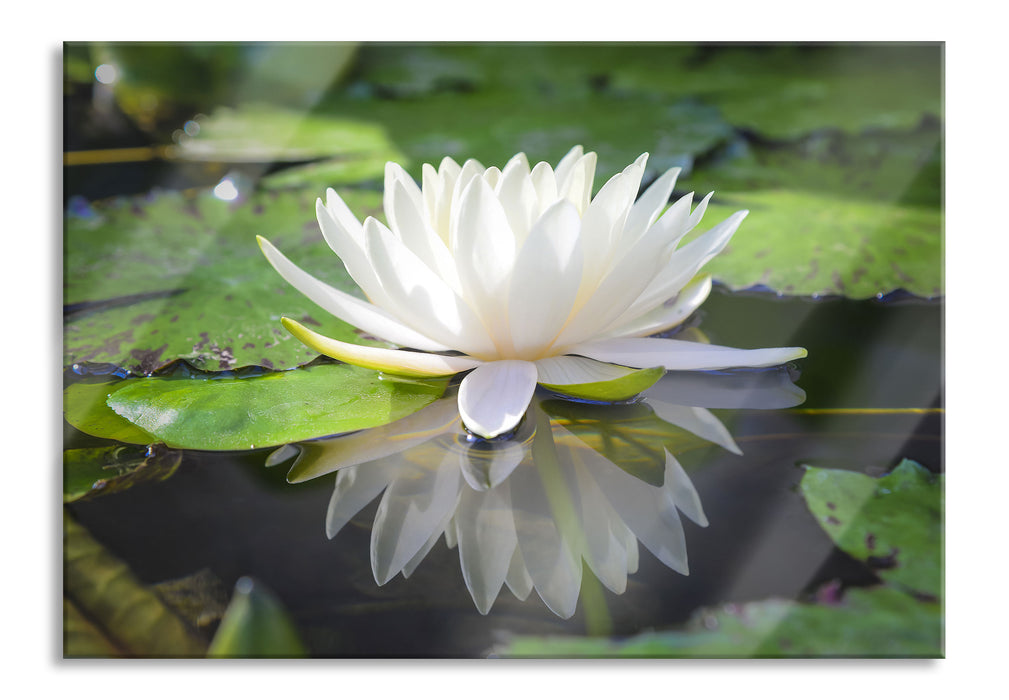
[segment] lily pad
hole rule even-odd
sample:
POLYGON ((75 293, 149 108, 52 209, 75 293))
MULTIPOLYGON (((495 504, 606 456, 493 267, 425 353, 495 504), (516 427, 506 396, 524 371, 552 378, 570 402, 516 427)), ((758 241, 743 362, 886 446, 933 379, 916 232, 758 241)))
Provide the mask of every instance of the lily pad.
POLYGON ((414 412, 440 397, 447 386, 447 379, 417 381, 386 377, 375 372, 348 365, 319 365, 311 367, 244 378, 217 378, 204 380, 165 378, 146 378, 127 383, 110 396, 107 403, 114 411, 171 447, 205 450, 241 450, 256 449, 383 425, 414 412))
POLYGON ((106 655, 149 657, 203 657, 206 649, 206 644, 168 608, 152 590, 142 584, 124 563, 110 553, 68 514, 64 512, 63 547, 64 600, 70 604, 63 607, 66 618, 65 629, 71 630, 64 638, 64 656, 71 657, 106 655))
POLYGON ((121 446, 65 450, 63 457, 63 499, 64 503, 122 491, 141 483, 164 480, 174 474, 181 462, 182 453, 159 446, 144 448, 121 446))
POLYGON ((262 584, 244 576, 236 583, 235 592, 207 653, 208 657, 217 658, 228 657, 251 658, 293 658, 306 656, 306 651, 295 628, 278 600, 262 584))
POLYGON ((742 208, 751 211, 725 250, 705 265, 705 271, 734 290, 760 285, 792 295, 843 295, 850 298, 868 298, 901 289, 926 298, 943 295, 942 240, 944 216, 938 209, 838 198, 808 192, 777 190, 741 194, 718 192, 719 201, 710 205, 704 219, 715 222, 742 208))
POLYGON ((718 108, 730 124, 776 138, 793 138, 817 129, 841 129, 855 134, 869 128, 904 128, 916 125, 925 116, 942 114, 942 45, 936 44, 820 44, 816 45, 618 44, 445 44, 364 46, 359 55, 357 77, 364 84, 377 84, 382 90, 405 98, 431 97, 447 93, 474 93, 503 86, 535 109, 534 97, 600 95, 616 100, 647 95, 653 98, 694 98, 718 108))
POLYGON ((853 656, 862 657, 940 657, 943 652, 943 621, 939 604, 920 602, 896 589, 878 587, 870 589, 850 589, 839 604, 824 605, 774 599, 699 611, 682 630, 645 633, 622 640, 576 637, 518 637, 494 650, 498 655, 509 657, 728 657, 732 658, 853 656))
MULTIPOLYGON (((362 342, 351 326, 329 315, 288 285, 262 256, 254 236, 265 235, 298 264, 326 282, 351 293, 361 294, 341 263, 325 243, 314 217, 317 194, 263 194, 237 205, 221 201, 208 192, 194 194, 168 193, 96 204, 84 214, 67 213, 64 249, 64 362, 109 362, 138 373, 148 373, 174 359, 186 359, 199 369, 220 370, 255 365, 284 369, 305 363, 318 356, 282 329, 280 316, 296 318, 327 335, 351 342, 362 342)), ((345 200, 358 214, 376 213, 382 198, 377 193, 344 191, 345 200)))
POLYGON ((374 123, 349 120, 262 104, 244 104, 234 108, 221 107, 208 116, 200 116, 195 121, 194 135, 182 137, 174 156, 182 159, 199 161, 271 163, 285 161, 304 161, 338 156, 345 160, 384 163, 389 155, 397 155, 383 129, 374 123))
POLYGON ((131 444, 148 445, 157 441, 154 437, 115 413, 107 404, 108 397, 113 390, 123 387, 126 382, 83 382, 72 384, 65 389, 63 395, 63 408, 65 420, 75 428, 89 435, 131 444))
POLYGON ((930 472, 911 460, 904 460, 888 475, 878 479, 856 472, 808 467, 800 485, 801 492, 816 520, 843 551, 873 567, 880 578, 919 593, 939 598, 942 588, 941 541, 943 505, 943 477, 930 472))

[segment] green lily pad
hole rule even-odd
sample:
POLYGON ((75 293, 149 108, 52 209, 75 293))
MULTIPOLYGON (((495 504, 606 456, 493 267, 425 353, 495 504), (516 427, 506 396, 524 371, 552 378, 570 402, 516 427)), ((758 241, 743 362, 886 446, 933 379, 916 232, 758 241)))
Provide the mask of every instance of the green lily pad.
POLYGON ((169 609, 152 590, 142 584, 124 563, 109 552, 65 512, 63 518, 63 555, 65 631, 63 652, 66 657, 104 656, 108 655, 143 657, 203 657, 207 645, 169 609))
POLYGON ((705 271, 734 290, 762 285, 786 294, 803 295, 839 294, 852 298, 868 298, 901 289, 926 298, 943 295, 942 243, 943 213, 937 209, 837 198, 813 193, 781 190, 741 194, 718 192, 719 201, 710 205, 704 220, 714 223, 743 208, 751 211, 725 250, 705 265, 705 271))
POLYGON ((421 162, 437 163, 446 155, 460 160, 474 157, 486 166, 503 166, 516 152, 525 152, 532 162, 544 160, 556 164, 571 147, 579 143, 598 155, 596 189, 646 151, 650 153, 649 167, 655 173, 672 167, 689 165, 693 157, 726 142, 734 133, 715 108, 690 100, 628 95, 619 99, 593 94, 570 96, 559 95, 521 94, 500 87, 481 92, 433 94, 422 100, 367 100, 334 102, 329 108, 342 117, 360 120, 371 119, 381 124, 413 164, 409 171, 418 179, 421 162))
POLYGON ((707 157, 694 170, 678 180, 678 188, 703 194, 714 190, 717 199, 723 191, 734 192, 781 189, 810 191, 841 198, 940 208, 943 202, 942 125, 936 121, 908 130, 882 130, 853 135, 842 132, 819 132, 797 141, 784 143, 749 142, 741 136, 707 157))
POLYGON ((164 480, 174 474, 181 462, 182 453, 159 446, 144 448, 121 446, 98 447, 66 450, 63 455, 63 499, 64 503, 122 491, 141 483, 164 480))
POLYGON ((89 435, 131 444, 146 445, 156 442, 156 438, 141 430, 137 426, 118 415, 106 404, 110 392, 133 380, 126 380, 117 382, 84 382, 72 384, 65 389, 63 395, 63 408, 65 420, 75 428, 89 435))
MULTIPOLYGON (((296 318, 324 334, 350 342, 362 342, 351 326, 329 315, 288 285, 262 256, 254 236, 263 234, 307 271, 347 292, 361 294, 341 263, 326 244, 314 218, 317 194, 267 193, 237 205, 218 200, 207 191, 194 194, 166 193, 93 205, 88 214, 67 214, 64 250, 64 363, 108 362, 138 373, 148 373, 172 360, 183 358, 200 369, 219 370, 255 365, 277 368, 295 367, 318 356, 287 333, 280 324, 281 315, 296 318)), ((377 210, 382 200, 378 193, 344 191, 347 202, 362 217, 377 210)))
POLYGON ((418 410, 440 397, 447 386, 447 378, 416 381, 385 377, 378 373, 348 365, 319 365, 300 369, 245 378, 218 378, 203 380, 166 378, 147 378, 129 382, 110 396, 107 403, 114 411, 171 447, 205 450, 243 450, 263 448, 386 424, 418 410))
POLYGON ((850 589, 839 604, 824 605, 774 599, 699 611, 683 629, 640 634, 623 640, 577 637, 518 637, 494 650, 498 655, 509 657, 729 657, 733 658, 835 656, 880 657, 940 657, 943 652, 943 618, 938 604, 920 602, 896 589, 878 587, 870 589, 850 589))
POLYGON ((217 658, 237 657, 242 658, 293 658, 306 656, 306 651, 295 628, 278 600, 259 583, 250 578, 242 578, 236 583, 234 595, 207 652, 208 657, 217 658))
POLYGON ((430 98, 447 93, 476 93, 496 87, 512 91, 517 101, 530 103, 557 95, 569 99, 592 93, 618 100, 648 95, 654 98, 694 98, 718 108, 730 124, 776 138, 793 138, 817 129, 840 129, 855 133, 871 128, 910 128, 925 116, 942 114, 942 44, 823 44, 819 45, 597 44, 412 44, 364 46, 359 54, 357 78, 401 97, 430 98))
POLYGON ((665 375, 665 369, 661 367, 654 367, 631 372, 625 376, 610 380, 590 383, 556 385, 552 384, 540 383, 544 388, 564 395, 587 400, 609 402, 625 401, 639 394, 653 385, 665 375))
POLYGON ((943 477, 934 475, 913 461, 904 459, 888 476, 877 479, 855 472, 808 467, 799 487, 811 512, 840 549, 873 567, 880 578, 916 592, 939 598, 942 587, 941 543, 943 504, 943 477))
POLYGON ((339 157, 348 161, 380 162, 384 167, 385 155, 396 154, 383 128, 373 123, 335 118, 330 116, 286 109, 264 104, 244 104, 234 108, 222 106, 210 115, 196 118, 195 135, 182 138, 174 156, 182 159, 199 161, 267 163, 339 157))

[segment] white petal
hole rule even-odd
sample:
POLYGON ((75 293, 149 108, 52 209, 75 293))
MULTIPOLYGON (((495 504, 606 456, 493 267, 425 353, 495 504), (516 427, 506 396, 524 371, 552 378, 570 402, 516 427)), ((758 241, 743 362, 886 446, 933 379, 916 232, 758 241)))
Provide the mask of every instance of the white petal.
POLYGON ((559 170, 557 175, 559 195, 575 204, 579 214, 583 214, 586 210, 591 199, 592 190, 596 165, 596 156, 595 152, 590 152, 576 162, 569 173, 562 174, 559 170))
POLYGON ((642 337, 660 333, 675 327, 684 321, 706 300, 712 287, 711 276, 707 275, 693 281, 682 289, 672 303, 658 308, 645 314, 630 322, 622 322, 623 317, 617 321, 623 324, 605 332, 606 337, 642 337))
POLYGON ((644 395, 650 399, 656 398, 683 405, 710 408, 754 408, 759 409, 786 408, 798 405, 805 401, 805 392, 794 384, 786 367, 759 371, 719 372, 679 372, 666 374, 663 380, 644 391, 644 395))
POLYGON ((617 338, 580 344, 570 348, 569 353, 582 355, 605 362, 640 368, 661 366, 669 370, 707 370, 737 367, 768 367, 782 364, 806 356, 806 349, 794 347, 755 349, 742 349, 661 338, 617 338))
POLYGON ((441 465, 420 469, 412 473, 401 473, 387 488, 376 513, 371 540, 371 558, 374 577, 378 585, 383 585, 404 568, 433 535, 443 530, 454 512, 460 496, 461 480, 454 455, 446 454, 441 465))
POLYGON ((517 257, 510 283, 507 310, 513 348, 519 356, 537 357, 551 343, 569 315, 581 282, 582 270, 582 252, 579 239, 580 219, 574 205, 563 199, 551 206, 535 224, 517 257))
POLYGON ((516 547, 512 557, 506 577, 505 583, 514 596, 521 601, 526 601, 533 588, 533 583, 522 557, 520 550, 516 547))
POLYGON ((391 229, 398 234, 400 227, 393 204, 391 200, 397 189, 401 189, 401 194, 409 198, 414 209, 419 212, 423 211, 423 195, 421 190, 401 166, 393 162, 386 162, 383 195, 384 210, 391 229))
POLYGON ((504 360, 483 364, 464 378, 459 390, 459 408, 465 425, 471 432, 486 438, 492 438, 514 428, 525 413, 536 387, 537 371, 534 363, 518 360, 504 360))
POLYGON ((450 243, 464 297, 474 310, 500 353, 507 356, 512 354, 510 335, 508 331, 508 288, 515 262, 516 252, 515 238, 502 207, 492 190, 481 178, 475 178, 463 193, 456 218, 453 222, 450 243))
POLYGON ((702 527, 706 527, 708 523, 699 496, 690 479, 680 464, 668 451, 664 449, 666 458, 666 469, 663 487, 670 496, 676 507, 693 522, 702 527))
POLYGON ((530 176, 529 165, 524 154, 519 154, 510 160, 504 169, 501 177, 495 189, 495 194, 499 200, 515 237, 516 245, 521 247, 538 213, 538 197, 530 176))
POLYGON ((634 303, 626 312, 627 318, 634 318, 653 309, 676 295, 687 282, 695 276, 701 267, 724 248, 736 231, 748 212, 744 210, 735 213, 727 219, 673 253, 664 267, 634 303))
POLYGON ((556 385, 593 383, 613 380, 622 378, 638 370, 598 361, 583 357, 565 355, 545 358, 535 361, 538 373, 538 382, 543 384, 556 385))
POLYGON ((303 342, 324 355, 358 366, 405 376, 420 377, 449 376, 472 368, 482 364, 481 360, 465 356, 447 356, 430 353, 388 349, 345 343, 319 334, 291 319, 283 317, 281 322, 289 332, 303 342))
POLYGON ((723 447, 729 451, 739 455, 743 454, 725 426, 709 411, 703 408, 673 404, 651 398, 647 403, 659 418, 723 447))
POLYGON ((390 221, 390 225, 396 236, 434 272, 440 276, 458 294, 461 290, 454 262, 445 244, 426 221, 419 205, 419 190, 416 198, 412 195, 402 180, 393 180, 386 192, 386 214, 390 221))
POLYGON ((681 170, 680 168, 672 168, 655 181, 635 203, 631 208, 625 224, 625 240, 629 243, 638 239, 656 220, 659 214, 667 203, 674 188, 677 177, 681 170))
POLYGON ((349 467, 338 472, 335 482, 335 488, 328 505, 326 517, 326 536, 331 539, 359 512, 380 494, 401 471, 401 466, 393 461, 349 467))
POLYGON ((488 614, 505 580, 517 543, 517 537, 507 488, 495 488, 482 493, 468 489, 463 489, 456 515, 458 525, 457 530, 460 564, 464 579, 478 610, 482 614, 488 614))
POLYGON ((495 351, 479 318, 451 287, 428 267, 383 225, 369 216, 364 225, 368 254, 377 276, 393 307, 391 311, 399 318, 409 319, 428 336, 438 342, 470 355, 487 355, 495 351))
POLYGON ((401 323, 384 310, 332 287, 317 279, 294 264, 264 238, 258 237, 260 246, 267 259, 286 281, 307 297, 326 311, 370 335, 384 339, 395 344, 427 351, 445 351, 449 348, 426 337, 401 323))
POLYGON ((545 162, 539 162, 532 170, 530 177, 537 194, 538 203, 537 208, 537 214, 542 212, 556 201, 558 197, 556 177, 550 165, 545 162))
MULTIPOLYGON (((333 206, 323 204, 321 200, 317 200, 316 206, 317 218, 324 238, 329 246, 341 259, 348 273, 374 304, 389 310, 387 297, 373 270, 365 249, 363 227, 354 220, 351 225, 344 221, 347 217, 338 218, 333 215, 333 206)), ((335 203, 344 204, 335 193, 330 189, 330 200, 335 203)), ((347 215, 353 219, 348 210, 347 215)))
POLYGON ((580 161, 584 154, 582 145, 576 145, 560 160, 555 170, 557 183, 562 186, 570 175, 576 163, 580 161))
POLYGON ((454 428, 459 421, 457 398, 453 396, 441 399, 418 411, 389 424, 325 440, 307 442, 301 445, 299 457, 288 472, 288 483, 300 483, 332 472, 368 462, 383 461, 431 439, 454 428))

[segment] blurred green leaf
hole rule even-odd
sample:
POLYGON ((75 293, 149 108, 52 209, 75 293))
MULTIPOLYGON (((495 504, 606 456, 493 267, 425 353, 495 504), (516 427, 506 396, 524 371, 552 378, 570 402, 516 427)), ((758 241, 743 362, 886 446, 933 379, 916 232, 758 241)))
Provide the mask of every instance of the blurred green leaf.
POLYGON ((800 485, 801 492, 818 523, 842 550, 872 567, 881 579, 936 598, 942 594, 942 552, 943 477, 930 472, 911 460, 904 460, 888 475, 878 479, 856 472, 808 467, 800 485))
POLYGON ((871 297, 901 288, 919 296, 931 297, 943 294, 941 245, 944 217, 938 209, 845 199, 798 191, 776 190, 742 194, 721 192, 706 212, 705 221, 712 224, 743 208, 750 212, 725 250, 705 265, 705 271, 734 290, 761 284, 780 292, 797 295, 836 294, 858 299, 871 297))
POLYGON ((176 156, 185 160, 231 162, 272 163, 282 161, 299 161, 337 157, 350 161, 382 162, 401 159, 381 127, 366 121, 353 121, 261 104, 242 104, 235 108, 223 107, 195 120, 197 127, 195 135, 182 138, 176 156))
POLYGON ((307 653, 294 626, 278 600, 260 583, 250 578, 241 578, 236 584, 234 594, 208 650, 208 657, 275 658, 305 657, 307 653))
POLYGON ((63 503, 122 491, 140 483, 165 480, 173 475, 181 462, 182 453, 154 445, 150 447, 114 446, 65 450, 63 454, 63 503))
POLYGON ((242 450, 262 448, 386 424, 416 411, 440 397, 444 392, 448 379, 410 380, 385 376, 370 370, 341 364, 316 366, 243 378, 188 379, 184 378, 146 378, 127 383, 110 396, 108 403, 113 410, 171 447, 206 450, 242 450))
MULTIPOLYGON (((68 213, 65 222, 64 263, 68 274, 64 276, 64 363, 105 362, 146 374, 175 359, 183 358, 200 369, 216 370, 258 365, 274 368, 291 368, 316 358, 317 354, 287 333, 279 322, 284 314, 313 326, 318 332, 349 342, 363 342, 349 325, 329 315, 287 284, 263 257, 254 236, 263 234, 304 269, 346 292, 361 294, 340 261, 326 245, 315 219, 315 200, 319 194, 266 193, 241 204, 226 203, 203 191, 193 195, 173 192, 96 204, 87 215, 68 213)), ((382 199, 379 194, 346 190, 341 194, 360 218, 376 213, 382 199)))
POLYGON ((146 445, 156 442, 155 438, 115 413, 106 403, 111 390, 122 387, 123 382, 78 382, 65 388, 63 394, 63 409, 65 421, 85 434, 131 444, 146 445))
POLYGON ((732 658, 835 656, 878 657, 940 657, 943 653, 943 618, 938 604, 920 602, 902 592, 884 587, 867 589, 849 589, 840 603, 829 605, 808 604, 774 599, 699 611, 682 630, 645 633, 625 639, 562 637, 518 637, 494 650, 497 655, 509 657, 728 657, 732 658))
POLYGON ((63 517, 63 552, 64 600, 70 603, 64 606, 64 657, 120 655, 138 657, 203 657, 206 649, 205 643, 165 606, 156 594, 140 583, 126 565, 110 553, 65 511, 63 517))

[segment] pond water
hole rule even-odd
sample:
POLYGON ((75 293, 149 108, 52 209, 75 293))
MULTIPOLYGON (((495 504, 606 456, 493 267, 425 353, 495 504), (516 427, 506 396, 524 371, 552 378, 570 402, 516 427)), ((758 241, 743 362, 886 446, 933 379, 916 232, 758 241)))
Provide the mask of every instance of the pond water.
MULTIPOLYGON (((291 462, 265 467, 272 450, 228 453, 185 451, 177 471, 165 481, 139 485, 109 497, 68 504, 68 512, 143 582, 153 584, 209 571, 215 584, 202 592, 208 610, 219 610, 240 577, 252 577, 277 595, 312 654, 321 656, 464 657, 489 655, 513 635, 631 635, 684 623, 700 608, 768 599, 813 600, 834 589, 879 584, 872 570, 838 549, 817 522, 797 489, 806 465, 860 471, 878 477, 906 457, 937 473, 943 469, 942 426, 941 303, 910 299, 882 301, 808 300, 716 290, 695 322, 714 342, 749 346, 769 336, 806 347, 817 362, 799 361, 790 369, 807 400, 794 408, 712 408, 744 454, 737 455, 717 445, 693 443, 676 456, 689 476, 708 523, 704 528, 682 516, 689 575, 678 574, 641 546, 637 571, 629 575, 622 596, 605 589, 586 571, 576 612, 564 621, 533 593, 523 602, 504 587, 487 616, 478 613, 461 573, 458 549, 438 540, 408 578, 397 576, 381 587, 375 583, 370 562, 371 528, 380 498, 366 504, 331 540, 327 536, 327 514, 334 491, 333 473, 292 485, 285 478, 291 462)), ((747 404, 745 390, 718 393, 715 385, 709 406, 747 404)), ((93 446, 101 442, 67 427, 66 448, 93 446)), ((508 479, 514 480, 533 466, 521 462, 508 479)), ((679 390, 675 387, 661 394, 668 401, 679 390)))

